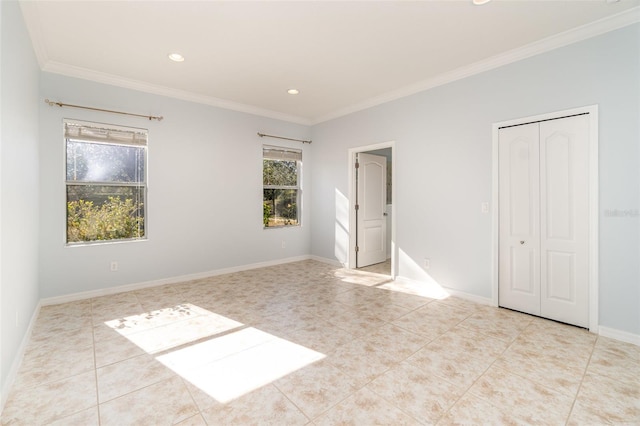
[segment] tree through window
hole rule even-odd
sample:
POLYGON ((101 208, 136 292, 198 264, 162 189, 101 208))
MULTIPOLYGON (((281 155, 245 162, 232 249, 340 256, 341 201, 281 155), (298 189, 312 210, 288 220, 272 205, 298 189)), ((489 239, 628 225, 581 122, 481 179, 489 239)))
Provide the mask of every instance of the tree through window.
POLYGON ((132 240, 145 238, 145 218, 147 131, 142 129, 125 128, 100 124, 65 120, 64 126, 66 149, 66 176, 67 244, 120 240, 132 240))
POLYGON ((300 224, 300 210, 301 188, 300 181, 302 158, 302 151, 269 146, 263 146, 263 227, 295 226, 300 224))

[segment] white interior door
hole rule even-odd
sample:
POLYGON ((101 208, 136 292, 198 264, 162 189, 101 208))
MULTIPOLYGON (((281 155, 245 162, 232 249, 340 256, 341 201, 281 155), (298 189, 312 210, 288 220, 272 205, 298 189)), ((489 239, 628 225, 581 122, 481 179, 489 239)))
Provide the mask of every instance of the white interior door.
POLYGON ((357 170, 357 245, 356 249, 357 259, 357 267, 362 267, 386 261, 386 219, 385 215, 386 203, 386 157, 362 153, 357 153, 357 160, 359 164, 357 170))
POLYGON ((588 216, 589 206, 588 153, 588 114, 540 123, 541 191, 540 203, 541 221, 541 316, 585 327, 589 325, 588 309, 589 227, 588 216))
POLYGON ((585 327, 589 326, 589 259, 589 224, 588 115, 570 117, 505 128, 499 130, 499 306, 585 327))
POLYGON ((500 129, 499 138, 499 215, 500 219, 499 232, 500 239, 499 252, 499 305, 535 315, 540 315, 540 263, 539 190, 539 127, 536 123, 500 129))

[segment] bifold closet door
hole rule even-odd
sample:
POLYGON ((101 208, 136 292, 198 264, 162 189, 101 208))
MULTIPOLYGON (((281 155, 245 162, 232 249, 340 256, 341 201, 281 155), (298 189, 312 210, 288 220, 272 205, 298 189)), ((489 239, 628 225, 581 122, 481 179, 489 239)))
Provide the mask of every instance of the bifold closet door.
POLYGON ((561 119, 540 122, 540 168, 541 270, 541 316, 588 328, 589 255, 588 250, 589 227, 588 114, 561 119))
POLYGON ((539 155, 540 149, 539 124, 530 124, 500 129, 499 134, 499 292, 499 305, 505 307, 540 316, 540 235, 539 200, 540 196, 539 155))
POLYGON ((500 129, 499 135, 499 198, 500 231, 499 254, 499 305, 505 307, 584 327, 588 327, 588 213, 589 197, 588 162, 588 114, 500 129))

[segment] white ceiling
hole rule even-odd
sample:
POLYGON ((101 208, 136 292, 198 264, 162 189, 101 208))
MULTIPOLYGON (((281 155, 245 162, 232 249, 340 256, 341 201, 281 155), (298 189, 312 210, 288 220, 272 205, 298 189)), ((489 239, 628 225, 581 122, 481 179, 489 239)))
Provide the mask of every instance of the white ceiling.
POLYGON ((408 94, 635 22, 640 20, 640 0, 540 1, 495 1, 483 6, 474 6, 471 1, 299 1, 278 2, 216 1, 47 1, 21 1, 22 8, 38 59, 43 70, 307 124, 316 123, 408 94), (187 59, 176 64, 166 57, 170 52, 181 52, 187 59), (300 89, 298 96, 287 95, 288 88, 300 89))

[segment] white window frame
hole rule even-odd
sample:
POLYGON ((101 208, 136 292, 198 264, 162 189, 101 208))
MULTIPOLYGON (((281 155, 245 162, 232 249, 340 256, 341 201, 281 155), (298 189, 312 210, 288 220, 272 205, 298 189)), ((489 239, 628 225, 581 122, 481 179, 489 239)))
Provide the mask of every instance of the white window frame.
POLYGON ((148 130, 146 129, 121 126, 117 125, 71 119, 64 119, 63 123, 65 196, 64 235, 65 246, 70 247, 143 241, 148 240, 148 205, 147 201, 148 183, 148 130), (67 211, 68 201, 68 187, 73 186, 92 186, 130 187, 142 189, 142 201, 144 210, 143 221, 143 235, 138 237, 115 239, 68 242, 68 215, 67 211), (67 180, 67 148, 69 141, 75 141, 117 146, 144 147, 144 175, 141 182, 80 181, 67 180), (107 136, 78 136, 69 134, 68 125, 109 132, 107 136))
MULTIPOLYGON (((296 162, 296 178, 297 186, 283 185, 264 185, 264 180, 262 187, 262 203, 264 203, 264 189, 273 189, 296 190, 296 211, 297 223, 288 225, 285 224, 281 225, 265 226, 263 222, 263 229, 278 229, 296 227, 300 227, 302 224, 302 159, 303 151, 299 149, 290 148, 282 146, 267 145, 263 145, 263 151, 262 160, 295 160, 296 162), (265 155, 265 150, 279 151, 282 152, 282 158, 274 158, 274 156, 265 155), (288 154, 292 157, 296 156, 300 158, 286 158, 288 154)), ((264 167, 263 165, 263 175, 264 177, 264 167)), ((264 165, 264 161, 260 163, 264 165)))

